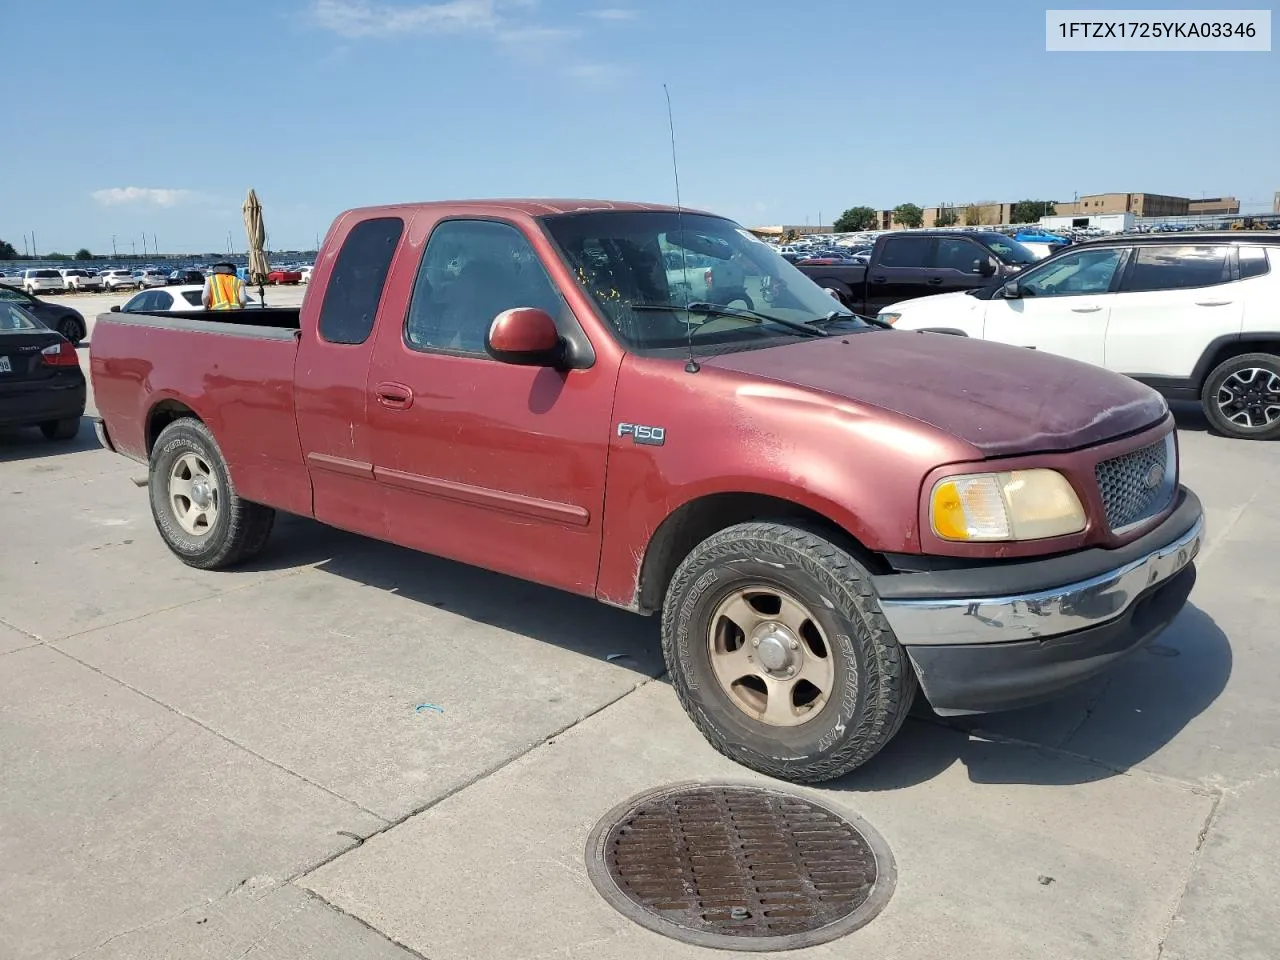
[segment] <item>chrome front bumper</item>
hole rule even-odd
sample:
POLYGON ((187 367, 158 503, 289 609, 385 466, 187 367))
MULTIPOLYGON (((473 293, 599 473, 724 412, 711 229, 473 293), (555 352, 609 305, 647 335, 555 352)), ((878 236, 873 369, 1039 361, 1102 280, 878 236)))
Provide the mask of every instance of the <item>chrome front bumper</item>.
POLYGON ((1178 574, 1194 560, 1203 542, 1204 520, 1199 516, 1192 527, 1176 539, 1142 557, 1103 574, 1057 588, 1028 594, 958 598, 881 600, 881 609, 901 644, 912 646, 971 644, 993 644, 1044 639, 1097 627, 1124 615, 1141 595, 1178 574))

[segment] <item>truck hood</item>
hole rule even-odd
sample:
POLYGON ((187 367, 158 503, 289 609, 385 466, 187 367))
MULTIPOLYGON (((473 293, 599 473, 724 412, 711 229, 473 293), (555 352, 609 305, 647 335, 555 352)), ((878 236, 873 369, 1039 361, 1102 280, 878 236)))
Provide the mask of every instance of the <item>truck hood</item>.
POLYGON ((1129 378, 1091 365, 1032 350, 942 334, 875 330, 849 335, 799 341, 776 347, 708 358, 704 365, 822 392, 915 419, 971 444, 987 457, 1081 448, 1146 428, 1167 415, 1167 405, 1157 392, 1129 378))

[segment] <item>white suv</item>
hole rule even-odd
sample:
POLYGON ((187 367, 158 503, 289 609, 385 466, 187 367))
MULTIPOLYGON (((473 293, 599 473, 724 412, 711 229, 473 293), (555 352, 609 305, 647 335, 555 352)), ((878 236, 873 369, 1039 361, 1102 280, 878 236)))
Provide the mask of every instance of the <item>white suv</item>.
POLYGON ((1213 427, 1226 435, 1254 439, 1280 439, 1280 233, 1121 235, 1068 247, 1006 282, 978 290, 903 301, 881 310, 880 317, 900 329, 933 331, 985 339, 1060 354, 1132 376, 1172 399, 1198 399, 1213 427))
POLYGON ((21 288, 28 294, 33 296, 43 293, 60 293, 65 291, 66 287, 65 281, 61 273, 55 269, 29 268, 23 271, 21 275, 21 288))

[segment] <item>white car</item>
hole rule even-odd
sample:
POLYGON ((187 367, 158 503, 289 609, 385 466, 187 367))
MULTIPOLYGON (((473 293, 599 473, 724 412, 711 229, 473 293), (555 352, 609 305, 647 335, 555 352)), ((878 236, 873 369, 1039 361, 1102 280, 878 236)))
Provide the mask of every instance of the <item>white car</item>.
POLYGON ((55 269, 31 268, 21 271, 21 289, 33 296, 43 293, 60 293, 65 291, 66 285, 61 273, 55 269))
POLYGON ((133 276, 136 286, 141 289, 166 286, 168 281, 168 273, 154 268, 148 268, 134 272, 133 276))
POLYGON ((64 280, 67 291, 101 291, 103 287, 103 279, 98 274, 82 268, 62 269, 60 272, 64 280))
POLYGON ((301 277, 300 282, 306 284, 310 282, 311 276, 314 268, 313 265, 307 265, 300 268, 301 277))
MULTIPOLYGON (((159 313, 198 310, 204 309, 202 301, 203 285, 179 285, 141 291, 131 298, 121 307, 113 308, 112 312, 136 313, 159 313)), ((256 299, 252 294, 248 294, 248 299, 251 304, 256 304, 256 299)))
POLYGON ((899 302, 881 311, 879 317, 902 330, 924 330, 978 338, 1051 352, 1130 375, 1172 399, 1200 401, 1211 426, 1230 437, 1280 439, 1280 233, 1235 233, 1117 235, 1068 247, 1003 283, 964 293, 951 293, 899 302))
POLYGON ((126 289, 136 289, 138 284, 131 271, 119 269, 104 270, 101 274, 104 289, 111 291, 126 289))

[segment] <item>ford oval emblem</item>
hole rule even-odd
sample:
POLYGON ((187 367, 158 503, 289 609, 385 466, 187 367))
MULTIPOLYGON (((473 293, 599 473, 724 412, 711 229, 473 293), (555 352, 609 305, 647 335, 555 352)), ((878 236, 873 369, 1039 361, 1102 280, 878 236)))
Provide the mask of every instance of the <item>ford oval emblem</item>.
POLYGON ((1164 468, 1160 463, 1155 463, 1149 469, 1144 479, 1145 485, 1148 489, 1154 489, 1158 487, 1164 478, 1165 472, 1164 468))

